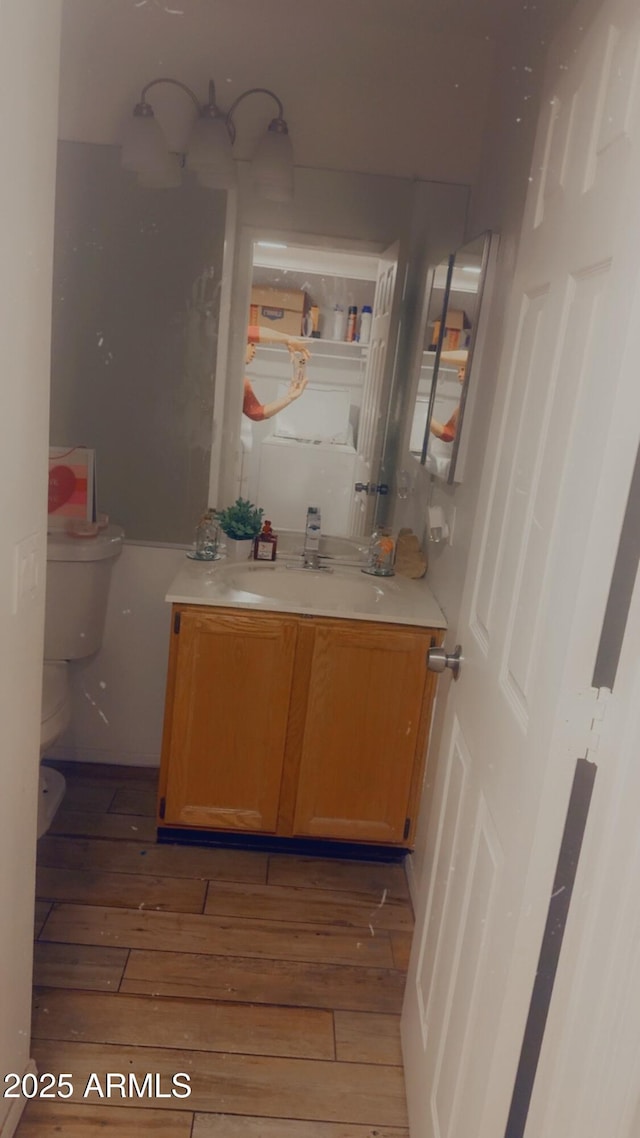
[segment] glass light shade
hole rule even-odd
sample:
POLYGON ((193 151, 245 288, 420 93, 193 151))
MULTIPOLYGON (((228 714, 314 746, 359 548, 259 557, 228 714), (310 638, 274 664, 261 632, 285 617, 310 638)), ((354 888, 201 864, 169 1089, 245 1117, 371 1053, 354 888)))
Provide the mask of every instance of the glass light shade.
POLYGON ((152 115, 134 115, 128 122, 123 139, 121 159, 122 166, 137 173, 151 176, 162 173, 167 167, 169 154, 167 142, 162 130, 152 115))
POLYGON ((269 129, 257 146, 251 165, 252 180, 260 197, 271 201, 284 202, 292 201, 293 196, 293 150, 288 133, 269 129))
POLYGON ((212 117, 205 115, 197 118, 190 136, 187 151, 187 164, 189 168, 196 171, 199 183, 210 188, 230 189, 236 185, 236 170, 232 152, 232 146, 227 127, 225 118, 221 116, 212 117))
POLYGON ((167 153, 167 159, 164 168, 160 169, 150 173, 142 172, 138 174, 138 184, 145 188, 159 189, 168 188, 178 188, 182 183, 182 172, 178 158, 175 154, 167 153))

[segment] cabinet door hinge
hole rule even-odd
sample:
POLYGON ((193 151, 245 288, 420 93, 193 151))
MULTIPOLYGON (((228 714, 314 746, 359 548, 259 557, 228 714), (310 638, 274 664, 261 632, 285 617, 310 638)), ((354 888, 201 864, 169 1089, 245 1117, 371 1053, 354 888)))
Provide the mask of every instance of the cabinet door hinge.
POLYGON ((403 840, 406 840, 408 838, 410 830, 411 820, 408 816, 405 821, 403 836, 403 840))
POLYGON ((174 632, 175 634, 179 633, 180 629, 181 617, 181 613, 177 612, 174 617, 174 632))
POLYGON ((161 797, 159 805, 159 818, 164 820, 165 816, 166 805, 166 801, 165 797, 161 797))

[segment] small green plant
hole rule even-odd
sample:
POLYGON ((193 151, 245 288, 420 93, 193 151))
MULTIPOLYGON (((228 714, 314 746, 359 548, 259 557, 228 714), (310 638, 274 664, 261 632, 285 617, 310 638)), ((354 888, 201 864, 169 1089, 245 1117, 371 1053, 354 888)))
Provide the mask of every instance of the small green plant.
POLYGON ((250 501, 238 498, 234 504, 220 511, 217 516, 221 528, 228 537, 234 540, 241 540, 255 537, 261 532, 263 510, 253 505, 250 501))

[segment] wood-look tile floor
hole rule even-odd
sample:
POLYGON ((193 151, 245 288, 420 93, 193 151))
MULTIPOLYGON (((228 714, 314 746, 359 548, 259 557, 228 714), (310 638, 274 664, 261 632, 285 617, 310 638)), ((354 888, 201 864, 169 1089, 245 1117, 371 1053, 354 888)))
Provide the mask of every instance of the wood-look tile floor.
POLYGON ((70 1100, 31 1100, 17 1131, 17 1138, 92 1138, 96 1136, 175 1138, 409 1138, 399 1040, 399 1021, 413 920, 402 866, 219 849, 155 845, 155 772, 57 763, 67 776, 68 792, 52 827, 38 845, 32 1054, 40 1072, 71 1075, 75 1092, 70 1100), (93 1074, 104 1094, 107 1073, 135 1075, 139 1086, 147 1073, 158 1076, 158 1089, 170 1096, 172 1076, 180 1071, 190 1075, 190 1098, 123 1098, 116 1083, 111 1098, 101 1098, 93 1074))

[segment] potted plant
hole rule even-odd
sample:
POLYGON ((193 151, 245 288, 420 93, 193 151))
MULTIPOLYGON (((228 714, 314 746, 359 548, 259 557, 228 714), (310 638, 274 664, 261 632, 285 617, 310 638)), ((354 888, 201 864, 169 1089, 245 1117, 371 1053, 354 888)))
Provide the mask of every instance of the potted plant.
POLYGON ((227 556, 232 559, 246 559, 251 556, 252 544, 255 537, 261 532, 263 510, 253 505, 250 501, 238 498, 234 504, 222 510, 218 515, 218 522, 226 537, 227 556))

